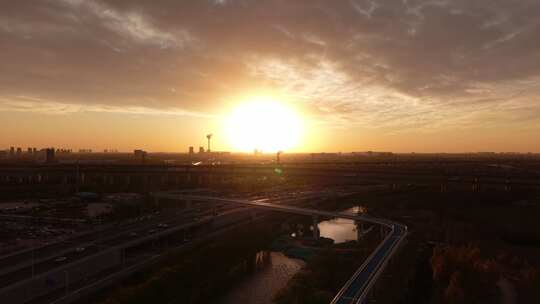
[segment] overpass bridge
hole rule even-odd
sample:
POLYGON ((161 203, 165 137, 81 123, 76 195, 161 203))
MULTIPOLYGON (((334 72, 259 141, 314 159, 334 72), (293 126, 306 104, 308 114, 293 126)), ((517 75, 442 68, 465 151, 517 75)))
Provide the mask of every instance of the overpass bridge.
POLYGON ((233 182, 240 179, 265 178, 280 178, 329 183, 371 183, 386 184, 394 186, 419 184, 440 187, 441 191, 454 187, 470 187, 474 192, 484 186, 509 190, 513 187, 540 188, 540 172, 517 170, 510 170, 505 167, 474 163, 470 164, 422 163, 416 165, 405 163, 348 164, 344 163, 332 165, 324 164, 249 164, 191 165, 134 164, 0 164, 0 191, 7 193, 11 192, 18 193, 28 191, 33 192, 52 188, 67 191, 79 191, 79 189, 93 189, 90 191, 140 191, 145 192, 179 188, 190 186, 203 186, 233 182))
POLYGON ((226 203, 269 210, 308 216, 313 217, 314 237, 318 238, 320 235, 317 227, 318 217, 342 218, 349 219, 359 222, 365 222, 382 226, 388 228, 390 231, 383 240, 360 267, 345 284, 334 298, 331 304, 352 304, 365 303, 370 291, 378 278, 384 270, 388 262, 395 253, 407 235, 407 227, 399 223, 383 219, 376 218, 363 215, 355 215, 347 213, 325 211, 284 205, 280 203, 269 202, 266 199, 254 201, 206 196, 194 196, 179 194, 161 193, 153 194, 156 199, 162 199, 186 201, 200 201, 226 203))

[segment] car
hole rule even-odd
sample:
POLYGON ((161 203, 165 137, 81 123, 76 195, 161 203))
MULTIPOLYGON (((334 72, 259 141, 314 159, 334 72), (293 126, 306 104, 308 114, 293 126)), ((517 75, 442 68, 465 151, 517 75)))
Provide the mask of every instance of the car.
POLYGON ((128 235, 131 237, 136 237, 138 234, 136 232, 132 232, 128 235))
POLYGON ((161 223, 156 226, 159 228, 167 228, 170 226, 167 224, 161 223))
POLYGON ((56 263, 60 263, 65 262, 68 258, 64 256, 60 256, 62 257, 59 257, 54 260, 56 263))
POLYGON ((148 234, 152 234, 156 232, 156 230, 154 229, 152 229, 148 231, 148 234))
POLYGON ((84 247, 78 247, 74 250, 78 253, 80 253, 86 250, 86 248, 84 247))

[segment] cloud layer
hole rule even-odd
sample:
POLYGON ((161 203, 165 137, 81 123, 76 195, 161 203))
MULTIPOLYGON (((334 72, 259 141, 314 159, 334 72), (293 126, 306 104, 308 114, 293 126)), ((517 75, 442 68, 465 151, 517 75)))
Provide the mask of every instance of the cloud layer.
POLYGON ((335 1, 311 0, 289 1, 284 0, 160 1, 37 0, 33 1, 10 1, 0 6, 0 67, 0 111, 29 111, 49 113, 70 113, 74 111, 106 111, 199 116, 212 115, 229 97, 259 89, 273 91, 303 105, 310 114, 326 125, 339 128, 357 127, 385 129, 389 131, 518 126, 525 128, 540 125, 540 2, 533 0, 419 0, 385 1, 363 0, 335 1))

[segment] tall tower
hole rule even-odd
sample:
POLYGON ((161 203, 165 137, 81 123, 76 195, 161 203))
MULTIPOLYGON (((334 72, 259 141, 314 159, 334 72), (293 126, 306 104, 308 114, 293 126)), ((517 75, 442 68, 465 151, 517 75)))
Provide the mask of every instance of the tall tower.
POLYGON ((208 153, 211 152, 211 147, 210 145, 212 136, 214 135, 212 134, 207 134, 206 137, 208 141, 207 151, 208 153))

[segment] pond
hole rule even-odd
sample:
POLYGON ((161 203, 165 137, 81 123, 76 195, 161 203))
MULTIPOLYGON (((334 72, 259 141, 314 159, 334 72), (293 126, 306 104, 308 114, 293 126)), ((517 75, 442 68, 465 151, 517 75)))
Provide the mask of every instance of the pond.
MULTIPOLYGON (((343 243, 349 241, 354 241, 358 240, 358 235, 357 226, 354 221, 349 219, 336 218, 319 222, 318 226, 320 233, 321 237, 329 238, 333 240, 335 244, 343 243)), ((344 213, 353 214, 357 214, 365 212, 364 207, 356 206, 342 211, 344 213)))

